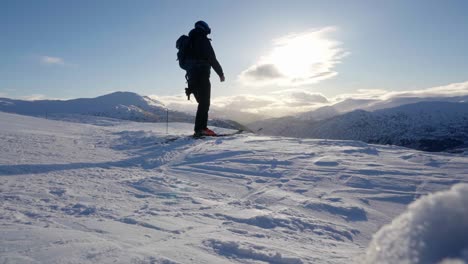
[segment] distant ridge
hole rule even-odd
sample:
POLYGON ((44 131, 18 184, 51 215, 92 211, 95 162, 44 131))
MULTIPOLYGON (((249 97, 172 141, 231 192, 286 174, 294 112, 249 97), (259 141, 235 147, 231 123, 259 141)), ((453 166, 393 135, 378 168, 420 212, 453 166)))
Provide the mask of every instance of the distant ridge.
POLYGON ((398 145, 428 151, 462 151, 468 147, 468 103, 454 102, 435 102, 421 102, 373 111, 358 110, 321 120, 310 120, 293 117, 286 117, 258 122, 248 125, 253 131, 269 135, 285 136, 306 138, 358 140, 370 143, 398 145))
MULTIPOLYGON (((80 115, 99 116, 141 122, 166 122, 168 116, 170 122, 194 122, 194 116, 181 112, 168 109, 160 102, 151 98, 146 96, 142 96, 132 92, 115 92, 108 94, 92 98, 83 98, 68 100, 39 100, 31 101, 0 98, 0 111, 25 115, 41 117, 50 117, 64 115, 80 115)), ((211 120, 216 126, 229 128, 240 129, 240 125, 234 121, 226 120, 211 120)))
POLYGON ((455 103, 464 102, 468 102, 468 95, 463 96, 443 97, 419 97, 415 96, 393 97, 385 100, 373 99, 354 99, 350 98, 332 105, 324 106, 311 111, 300 113, 297 116, 299 119, 317 121, 333 117, 342 114, 357 110, 375 111, 383 109, 394 108, 399 106, 425 102, 450 102, 455 103))

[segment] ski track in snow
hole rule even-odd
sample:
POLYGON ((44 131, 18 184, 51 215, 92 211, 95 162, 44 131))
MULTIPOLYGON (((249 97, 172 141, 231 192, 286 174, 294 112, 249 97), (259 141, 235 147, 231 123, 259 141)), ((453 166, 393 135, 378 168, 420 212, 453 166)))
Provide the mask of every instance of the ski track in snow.
POLYGON ((361 256, 376 231, 404 210, 407 204, 425 194, 448 189, 454 184, 468 181, 467 157, 445 154, 426 153, 400 147, 371 145, 354 141, 299 139, 242 134, 228 137, 197 140, 184 136, 191 133, 191 124, 170 124, 170 136, 165 134, 165 124, 150 124, 125 122, 102 126, 54 121, 10 114, 0 113, 0 262, 5 263, 315 263, 346 263, 361 256))

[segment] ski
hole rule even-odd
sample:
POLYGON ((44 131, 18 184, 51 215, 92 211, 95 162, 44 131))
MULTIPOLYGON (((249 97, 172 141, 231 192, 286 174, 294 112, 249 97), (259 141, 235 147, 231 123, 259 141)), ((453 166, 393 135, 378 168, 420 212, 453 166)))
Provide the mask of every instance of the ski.
POLYGON ((165 140, 155 143, 159 145, 162 144, 166 144, 183 139, 201 139, 208 138, 225 137, 232 136, 244 133, 246 131, 242 130, 239 130, 231 133, 227 133, 217 134, 213 136, 201 136, 197 137, 193 135, 187 136, 169 136, 165 138, 163 139, 165 140))
POLYGON ((220 137, 224 137, 231 136, 239 134, 241 134, 246 131, 242 130, 239 130, 231 133, 226 133, 218 134, 210 136, 206 135, 200 136, 191 136, 195 139, 200 139, 214 137, 212 138, 220 137))

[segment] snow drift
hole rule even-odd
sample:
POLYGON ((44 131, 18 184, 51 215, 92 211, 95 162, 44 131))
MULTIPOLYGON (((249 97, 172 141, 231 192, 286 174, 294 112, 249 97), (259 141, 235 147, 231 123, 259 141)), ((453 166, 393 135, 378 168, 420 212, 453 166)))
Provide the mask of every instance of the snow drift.
POLYGON ((392 223, 385 226, 379 231, 375 235, 367 250, 365 263, 468 263, 468 184, 459 184, 454 186, 451 190, 428 195, 416 201, 409 206, 407 211, 395 219, 392 223))

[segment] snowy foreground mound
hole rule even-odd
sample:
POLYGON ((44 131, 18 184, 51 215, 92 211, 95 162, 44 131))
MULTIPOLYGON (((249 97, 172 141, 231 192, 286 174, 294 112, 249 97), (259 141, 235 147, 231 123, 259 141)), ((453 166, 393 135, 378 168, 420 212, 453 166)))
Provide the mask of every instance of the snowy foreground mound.
POLYGON ((381 229, 375 236, 368 249, 366 263, 447 263, 457 264, 468 263, 468 184, 455 185, 450 191, 441 192, 427 196, 411 204, 406 212, 381 229))
POLYGON ((402 263, 423 263, 466 259, 467 215, 466 187, 458 186, 447 192, 424 196, 439 191, 447 191, 454 185, 468 182, 468 157, 446 154, 432 154, 397 147, 371 145, 356 141, 297 139, 243 134, 229 137, 194 140, 186 136, 191 134, 192 124, 171 123, 167 136, 165 124, 157 124, 92 120, 103 126, 57 121, 0 113, 0 263, 294 263, 402 263), (409 204, 421 197, 426 197, 410 206, 407 212, 403 213, 409 204), (388 223, 374 238, 370 245, 373 235, 388 223))

